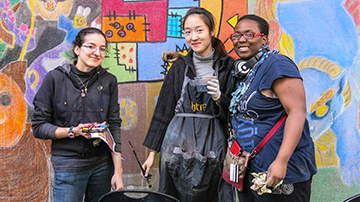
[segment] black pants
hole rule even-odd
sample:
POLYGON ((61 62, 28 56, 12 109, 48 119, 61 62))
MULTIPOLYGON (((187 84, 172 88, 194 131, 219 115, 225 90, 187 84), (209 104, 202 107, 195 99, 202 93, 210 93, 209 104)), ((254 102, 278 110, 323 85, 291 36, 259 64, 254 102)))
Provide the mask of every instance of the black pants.
POLYGON ((236 202, 236 195, 238 196, 239 202, 309 202, 311 194, 311 187, 312 177, 308 180, 303 182, 295 183, 293 185, 293 191, 290 195, 280 194, 266 194, 258 195, 256 191, 251 190, 250 188, 253 183, 251 182, 254 177, 250 173, 256 170, 250 165, 250 169, 246 171, 246 174, 244 180, 244 188, 242 192, 236 190, 232 185, 228 184, 223 178, 219 184, 219 202, 236 202), (237 191, 237 195, 236 192, 237 191))

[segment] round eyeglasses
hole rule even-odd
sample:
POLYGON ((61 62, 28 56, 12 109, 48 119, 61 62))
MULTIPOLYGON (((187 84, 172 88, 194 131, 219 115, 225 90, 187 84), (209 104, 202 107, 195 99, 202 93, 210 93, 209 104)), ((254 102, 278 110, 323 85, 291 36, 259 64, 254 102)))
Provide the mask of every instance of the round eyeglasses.
POLYGON ((98 50, 101 52, 99 53, 105 54, 107 51, 105 47, 96 47, 92 45, 82 45, 80 46, 86 47, 89 51, 94 52, 96 52, 98 50))
POLYGON ((242 37, 240 36, 244 36, 245 39, 251 39, 257 36, 262 36, 265 34, 263 33, 256 33, 250 32, 246 32, 244 33, 234 33, 230 35, 231 39, 234 40, 238 40, 242 37))

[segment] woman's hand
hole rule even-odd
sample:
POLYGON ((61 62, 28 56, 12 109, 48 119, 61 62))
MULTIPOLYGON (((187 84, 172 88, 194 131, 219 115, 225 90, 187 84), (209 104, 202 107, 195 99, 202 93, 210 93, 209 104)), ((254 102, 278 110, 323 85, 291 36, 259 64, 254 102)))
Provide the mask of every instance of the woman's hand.
POLYGON ((124 188, 122 174, 120 173, 115 173, 112 178, 111 181, 111 191, 113 191, 122 190, 124 188))
POLYGON ((74 127, 73 128, 73 132, 75 136, 75 137, 82 136, 88 139, 91 139, 91 134, 86 132, 81 131, 83 130, 81 129, 90 127, 91 123, 83 124, 80 123, 78 126, 74 127))
POLYGON ((179 53, 175 51, 164 51, 162 52, 162 56, 161 56, 163 61, 165 62, 172 63, 176 61, 177 59, 181 58, 182 55, 179 53))
POLYGON ((154 162, 155 157, 156 153, 152 151, 151 151, 148 157, 142 166, 142 167, 145 171, 145 177, 142 172, 141 175, 145 180, 149 175, 149 172, 154 162))
POLYGON ((207 87, 208 91, 207 93, 211 95, 211 96, 215 102, 219 103, 220 100, 219 100, 221 96, 220 86, 219 84, 219 80, 216 78, 209 80, 207 84, 208 84, 207 87))
MULTIPOLYGON (((72 134, 73 133, 75 137, 82 136, 88 139, 91 139, 91 135, 90 133, 86 133, 81 130, 84 128, 90 127, 91 123, 86 123, 88 124, 79 124, 78 126, 74 126, 72 130, 72 134)), ((55 131, 55 138, 58 139, 67 138, 69 137, 68 133, 69 134, 70 127, 58 127, 55 131)))
POLYGON ((281 162, 280 160, 276 159, 275 160, 269 167, 267 173, 267 182, 266 182, 268 187, 275 187, 280 181, 284 179, 286 175, 287 163, 288 162, 281 162))
POLYGON ((122 162, 121 157, 121 153, 119 152, 117 152, 117 156, 114 152, 111 152, 113 162, 114 166, 114 174, 111 180, 111 191, 122 190, 124 187, 122 174, 123 174, 122 162))

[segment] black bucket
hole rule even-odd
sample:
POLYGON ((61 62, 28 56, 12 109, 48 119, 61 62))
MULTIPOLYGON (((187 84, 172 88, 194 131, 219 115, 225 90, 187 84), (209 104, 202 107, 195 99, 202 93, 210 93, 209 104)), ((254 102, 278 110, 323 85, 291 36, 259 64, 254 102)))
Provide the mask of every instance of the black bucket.
POLYGON ((180 202, 179 200, 169 195, 162 193, 152 191, 140 190, 120 190, 118 191, 110 192, 102 196, 99 200, 99 202, 180 202))

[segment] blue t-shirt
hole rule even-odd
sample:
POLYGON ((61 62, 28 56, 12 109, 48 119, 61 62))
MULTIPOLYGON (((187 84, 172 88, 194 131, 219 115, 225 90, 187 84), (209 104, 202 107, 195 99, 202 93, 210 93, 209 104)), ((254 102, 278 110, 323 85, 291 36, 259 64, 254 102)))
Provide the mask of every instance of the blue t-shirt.
MULTIPOLYGON (((285 112, 280 100, 276 98, 267 97, 261 94, 261 90, 267 89, 271 89, 273 83, 276 79, 286 77, 301 78, 299 71, 293 61, 281 54, 271 54, 258 69, 254 78, 250 86, 246 92, 242 97, 235 113, 231 118, 232 125, 234 129, 236 141, 241 145, 242 149, 251 152, 256 145, 264 138, 285 112)), ((283 183, 293 183, 302 182, 308 180, 310 176, 316 173, 316 169, 314 144, 311 138, 307 119, 306 120, 301 138, 297 146, 288 163, 286 175, 283 183)), ((263 172, 267 170, 270 165, 275 159, 282 143, 284 128, 284 123, 251 162, 259 172, 263 172)))

